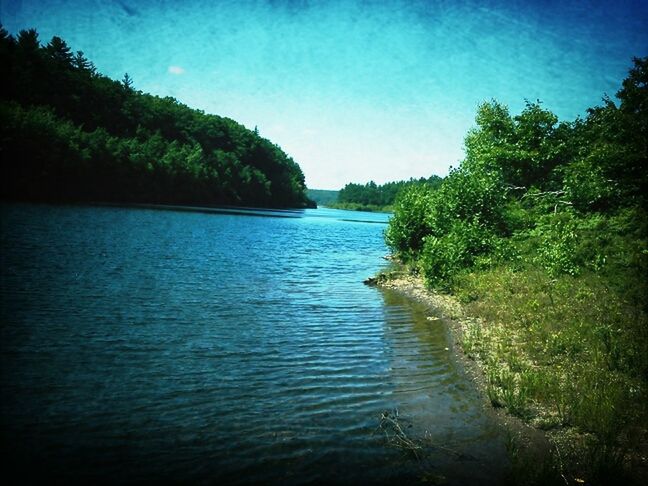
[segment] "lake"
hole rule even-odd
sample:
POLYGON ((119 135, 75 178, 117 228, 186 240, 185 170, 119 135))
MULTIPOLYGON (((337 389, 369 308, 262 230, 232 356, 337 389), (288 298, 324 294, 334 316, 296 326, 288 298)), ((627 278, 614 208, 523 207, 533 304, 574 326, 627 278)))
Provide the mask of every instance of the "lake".
POLYGON ((442 320, 427 320, 423 309, 395 293, 365 286, 362 282, 386 265, 383 235, 389 215, 324 209, 284 212, 193 212, 145 208, 4 204, 1 208, 1 355, 0 386, 3 459, 26 480, 43 478, 64 482, 175 482, 205 484, 310 484, 321 483, 376 484, 430 482, 437 484, 500 484, 507 466, 504 436, 448 350, 448 335, 442 320), (398 421, 409 438, 425 440, 421 458, 390 443, 380 425, 381 414, 398 410, 398 421))

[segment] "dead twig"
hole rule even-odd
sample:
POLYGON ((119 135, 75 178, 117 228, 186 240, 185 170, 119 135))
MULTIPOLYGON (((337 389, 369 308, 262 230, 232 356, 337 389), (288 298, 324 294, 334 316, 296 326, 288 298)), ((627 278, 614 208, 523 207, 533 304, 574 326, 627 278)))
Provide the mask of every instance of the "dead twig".
POLYGON ((415 439, 408 437, 400 424, 398 408, 393 411, 383 411, 381 414, 380 422, 374 433, 379 430, 383 431, 389 444, 399 448, 412 454, 420 462, 424 456, 425 449, 435 449, 456 457, 458 460, 473 460, 474 457, 455 450, 451 448, 435 444, 427 432, 424 439, 415 439))
POLYGON ((397 409, 392 412, 388 411, 382 411, 381 418, 378 428, 384 432, 389 443, 397 447, 407 451, 413 454, 417 460, 421 460, 420 454, 424 448, 419 443, 409 438, 403 430, 398 420, 398 411, 397 409))

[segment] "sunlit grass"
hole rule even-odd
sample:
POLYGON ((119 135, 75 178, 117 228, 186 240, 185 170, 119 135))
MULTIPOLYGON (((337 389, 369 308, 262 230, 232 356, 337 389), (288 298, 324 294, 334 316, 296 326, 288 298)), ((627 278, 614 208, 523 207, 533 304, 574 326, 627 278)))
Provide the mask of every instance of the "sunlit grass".
POLYGON ((648 417, 646 375, 648 370, 647 321, 645 313, 628 304, 621 295, 613 291, 596 275, 550 277, 542 271, 531 269, 515 271, 505 268, 469 273, 458 280, 455 291, 463 300, 470 315, 462 340, 463 350, 482 364, 486 380, 486 392, 493 406, 502 407, 538 428, 546 430, 553 446, 554 470, 569 479, 580 478, 600 482, 623 473, 627 470, 648 417))

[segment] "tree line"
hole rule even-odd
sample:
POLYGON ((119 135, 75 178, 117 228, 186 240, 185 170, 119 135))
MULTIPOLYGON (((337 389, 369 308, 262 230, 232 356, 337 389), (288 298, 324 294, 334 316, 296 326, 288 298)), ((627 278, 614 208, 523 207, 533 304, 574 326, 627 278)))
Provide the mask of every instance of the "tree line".
POLYGON ((275 144, 231 119, 209 114, 187 107, 173 98, 155 96, 136 90, 128 73, 120 82, 101 75, 81 51, 73 52, 64 40, 55 36, 45 45, 41 45, 36 29, 22 30, 14 37, 0 26, 0 62, 5 70, 0 82, 0 154, 2 162, 0 192, 2 198, 15 200, 136 202, 277 207, 301 207, 314 205, 306 196, 304 176, 299 166, 275 144))
POLYGON ((372 181, 366 184, 348 183, 339 191, 337 201, 330 206, 345 209, 383 211, 389 211, 391 210, 399 192, 405 188, 415 185, 423 185, 432 190, 438 188, 443 178, 433 175, 428 178, 413 179, 393 182, 389 182, 379 185, 372 181))

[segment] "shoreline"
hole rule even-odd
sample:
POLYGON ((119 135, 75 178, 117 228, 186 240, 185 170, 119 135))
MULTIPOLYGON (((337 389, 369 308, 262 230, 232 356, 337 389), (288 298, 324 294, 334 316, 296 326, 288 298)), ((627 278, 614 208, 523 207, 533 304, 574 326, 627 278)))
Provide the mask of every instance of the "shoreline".
POLYGON ((496 425, 502 429, 509 437, 507 446, 511 462, 513 484, 526 483, 525 470, 531 463, 535 467, 539 464, 549 463, 557 438, 553 438, 545 431, 509 413, 506 407, 495 407, 487 394, 488 380, 483 364, 478 357, 467 354, 463 349, 462 340, 469 327, 481 320, 468 315, 460 302, 453 295, 442 294, 426 288, 421 277, 407 274, 400 270, 387 271, 367 280, 366 284, 395 292, 406 298, 423 305, 426 310, 426 317, 431 321, 442 320, 446 331, 451 358, 474 387, 481 400, 484 412, 489 415, 496 425))
POLYGON ((488 399, 486 392, 486 377, 478 361, 465 353, 462 346, 462 339, 470 324, 475 322, 475 318, 467 316, 462 306, 455 297, 429 290, 425 286, 421 278, 413 275, 402 274, 399 271, 383 274, 377 277, 369 279, 364 283, 395 292, 408 299, 423 305, 426 310, 426 317, 431 321, 439 319, 443 321, 449 339, 448 343, 454 360, 461 366, 462 370, 476 386, 480 396, 489 409, 497 412, 488 399))
POLYGON ((194 213, 251 216, 267 216, 272 217, 295 218, 303 217, 305 210, 310 208, 289 208, 285 207, 273 208, 255 207, 222 205, 223 206, 211 205, 175 204, 153 203, 123 202, 97 201, 64 201, 32 200, 7 200, 0 201, 4 205, 20 204, 31 205, 62 206, 87 207, 105 208, 138 209, 194 213))
MULTIPOLYGON (((591 484, 584 471, 588 468, 588 461, 597 450, 591 446, 592 434, 573 426, 556 424, 547 425, 547 417, 553 418, 553 412, 541 404, 535 404, 534 411, 525 418, 515 415, 493 392, 493 363, 489 361, 489 354, 504 343, 475 337, 475 331, 487 335, 498 327, 480 317, 473 316, 457 297, 426 288, 422 277, 410 274, 400 262, 389 257, 384 257, 393 262, 393 266, 366 280, 365 284, 392 291, 424 306, 428 320, 442 320, 446 331, 451 358, 474 387, 483 404, 484 410, 508 436, 507 448, 511 464, 511 484, 591 484), (483 347, 476 351, 473 346, 476 338, 483 347)), ((648 472, 645 442, 638 448, 624 450, 619 460, 626 464, 623 478, 592 478, 596 484, 601 479, 607 484, 645 484, 648 472)), ((509 329, 513 338, 519 338, 514 331, 509 329)))

